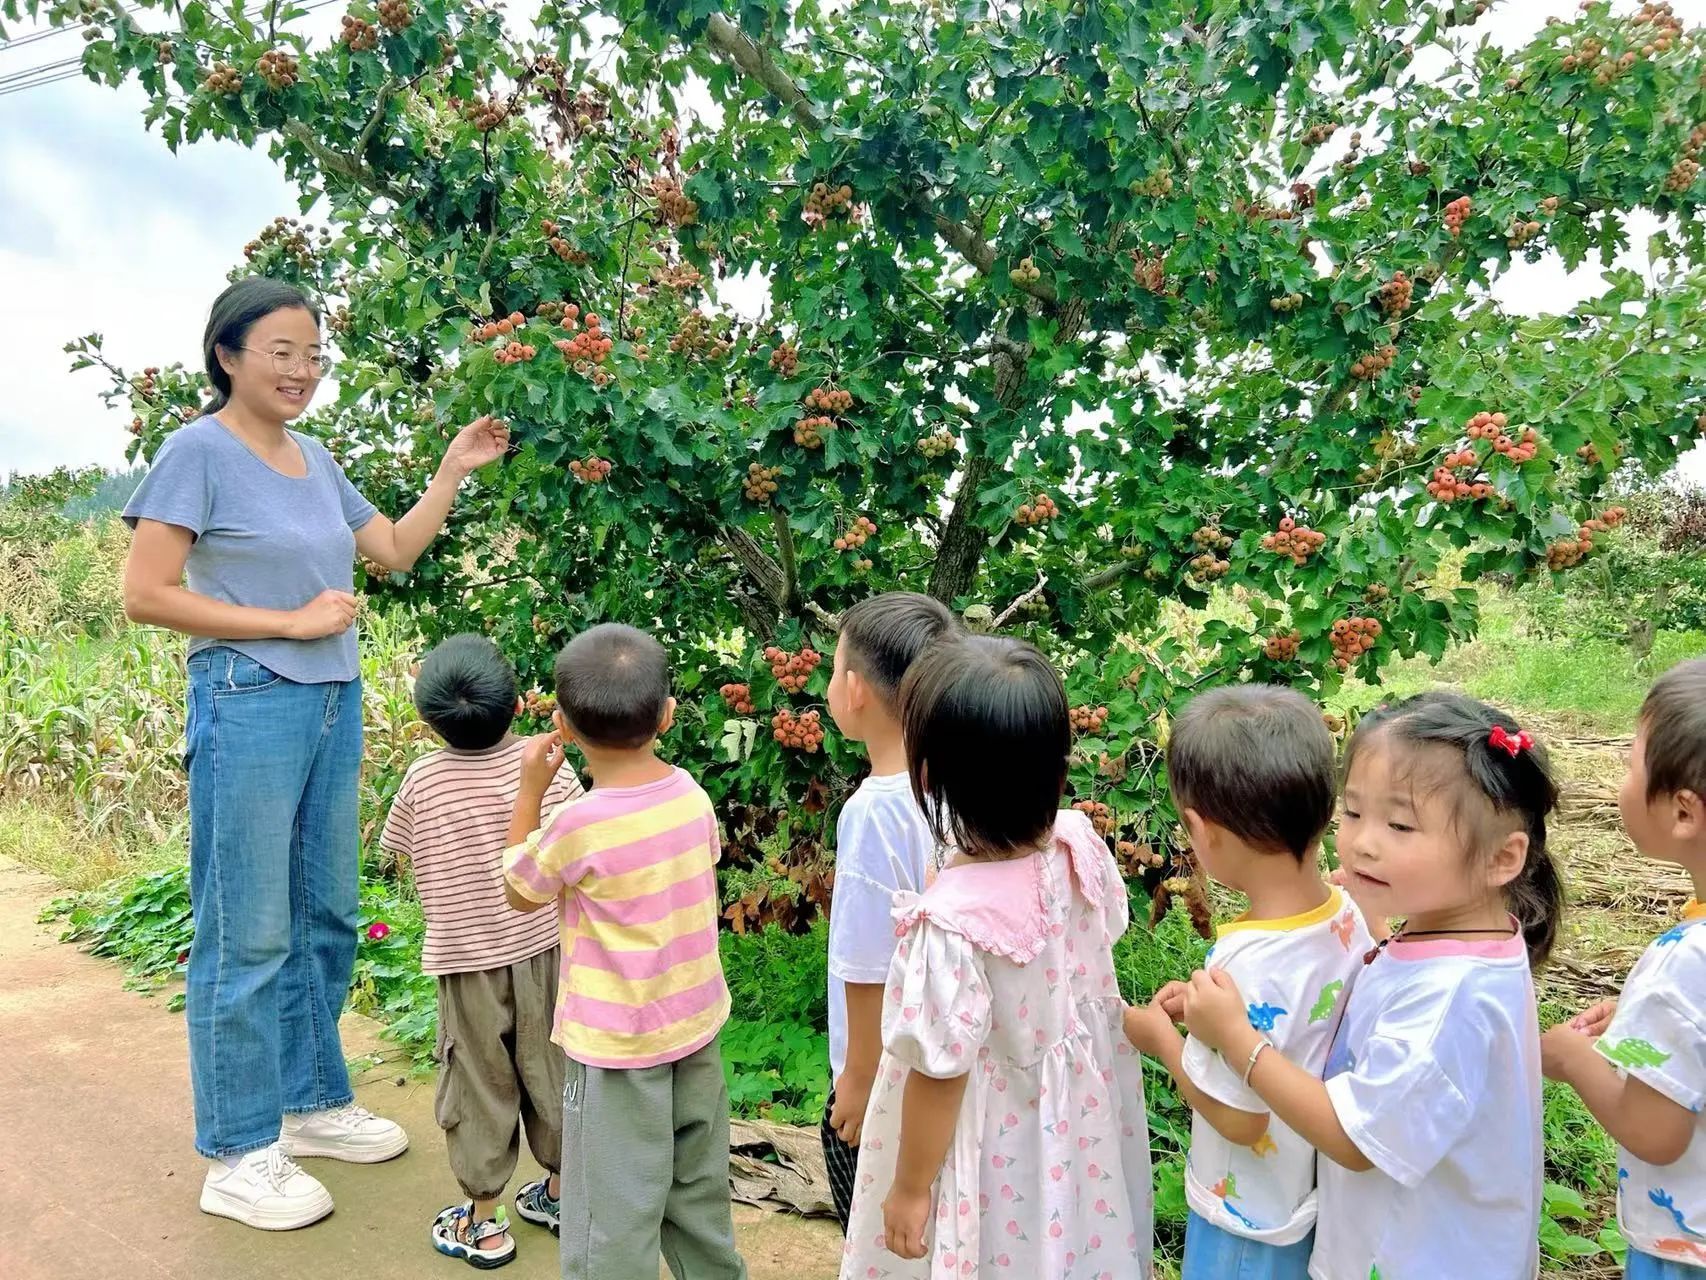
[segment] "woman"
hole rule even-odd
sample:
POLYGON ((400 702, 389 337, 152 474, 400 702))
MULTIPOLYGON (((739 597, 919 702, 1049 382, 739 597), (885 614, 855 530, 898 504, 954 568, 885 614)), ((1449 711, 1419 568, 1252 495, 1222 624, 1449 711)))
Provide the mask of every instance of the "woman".
POLYGON ((264 1229, 300 1228, 332 1212, 330 1194, 291 1160, 292 1155, 374 1162, 397 1157, 409 1144, 402 1128, 355 1105, 337 1027, 354 963, 358 898, 358 777, 363 743, 352 562, 357 553, 391 570, 408 570, 443 526, 462 478, 506 453, 508 429, 483 417, 457 434, 424 496, 394 525, 357 492, 322 445, 285 425, 304 411, 326 369, 316 308, 301 292, 280 282, 253 277, 230 286, 214 303, 204 338, 205 364, 216 393, 202 417, 168 437, 124 514, 135 533, 124 576, 128 617, 189 634, 186 759, 190 777, 191 879, 195 940, 188 969, 187 1005, 197 1150, 212 1161, 201 1194, 201 1209, 264 1229))

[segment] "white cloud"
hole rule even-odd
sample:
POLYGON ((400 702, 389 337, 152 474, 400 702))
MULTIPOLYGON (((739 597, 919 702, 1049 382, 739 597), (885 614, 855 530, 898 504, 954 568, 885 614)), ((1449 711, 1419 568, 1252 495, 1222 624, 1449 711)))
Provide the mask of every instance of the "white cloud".
MULTIPOLYGON (((143 94, 132 85, 115 92, 80 78, 0 98, 0 472, 41 470, 61 463, 121 463, 128 416, 100 404, 98 374, 69 375, 63 344, 84 332, 100 330, 113 360, 129 367, 180 360, 196 365, 206 310, 247 241, 273 216, 297 211, 297 194, 266 156, 226 142, 202 142, 173 154, 141 125, 143 94)), ((1569 273, 1554 259, 1515 267, 1494 290, 1507 306, 1527 312, 1563 310, 1602 289, 1597 267, 1569 273)), ((1568 17, 1574 0, 1517 0, 1495 8, 1466 38, 1517 48, 1552 14, 1568 17)), ((77 36, 71 33, 0 52, 0 76, 74 54, 77 36)), ((763 307, 763 286, 750 278, 727 290, 736 309, 753 315, 763 307)), ((304 27, 321 39, 335 29, 339 11, 334 5, 310 14, 304 27)), ((1633 226, 1628 265, 1643 266, 1650 223, 1633 226)), ((1676 11, 1688 23, 1706 22, 1706 0, 1677 0, 1676 11)), ((1706 451, 1697 450, 1684 468, 1696 481, 1706 481, 1706 451)), ((700 94, 689 94, 695 114, 707 110, 700 94)))

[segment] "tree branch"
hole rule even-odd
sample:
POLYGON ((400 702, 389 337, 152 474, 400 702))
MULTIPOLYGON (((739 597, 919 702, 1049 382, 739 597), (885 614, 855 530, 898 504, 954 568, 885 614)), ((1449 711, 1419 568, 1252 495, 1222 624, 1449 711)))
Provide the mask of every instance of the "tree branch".
POLYGON ((999 630, 1025 605, 1040 597, 1048 581, 1047 575, 1039 570, 1037 583, 1013 600, 991 623, 991 630, 999 630))
POLYGON ((795 551, 791 530, 786 512, 776 507, 773 511, 773 522, 776 532, 782 577, 782 597, 778 605, 785 611, 791 611, 796 602, 797 584, 797 571, 795 551))
POLYGON ((727 526, 719 530, 718 536, 731 553, 744 572, 750 577, 776 609, 781 610, 787 598, 787 578, 781 566, 744 530, 733 526, 727 526))
POLYGON ((290 120, 281 127, 281 135, 303 147, 309 153, 325 172, 337 175, 369 191, 399 201, 403 194, 391 181, 375 173, 357 157, 350 157, 326 145, 301 120, 290 120))

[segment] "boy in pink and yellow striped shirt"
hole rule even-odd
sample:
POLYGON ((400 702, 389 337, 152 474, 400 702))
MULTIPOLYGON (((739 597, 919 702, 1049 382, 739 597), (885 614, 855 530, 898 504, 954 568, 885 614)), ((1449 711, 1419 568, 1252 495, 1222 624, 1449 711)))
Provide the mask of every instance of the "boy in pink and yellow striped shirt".
POLYGON ((655 1280, 660 1251, 679 1280, 742 1280, 747 1273, 734 1245, 728 1181, 728 1098, 717 1037, 730 1006, 717 947, 717 823, 709 798, 688 773, 657 758, 655 741, 674 721, 667 654, 655 639, 632 627, 605 623, 574 638, 556 660, 556 731, 528 742, 506 860, 506 895, 517 911, 557 907, 562 963, 553 1037, 570 1058, 564 1104, 561 1229, 562 1274, 566 1280, 655 1280), (545 792, 562 764, 567 743, 580 749, 593 788, 541 819, 545 792))

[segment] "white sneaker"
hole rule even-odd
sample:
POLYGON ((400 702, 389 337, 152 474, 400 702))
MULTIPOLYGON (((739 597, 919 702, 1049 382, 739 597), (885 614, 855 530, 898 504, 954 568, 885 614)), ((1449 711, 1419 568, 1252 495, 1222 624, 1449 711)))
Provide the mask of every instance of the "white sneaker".
POLYGON ((305 1114, 284 1116, 279 1142, 284 1154, 293 1157, 322 1157, 357 1163, 374 1163, 386 1161, 403 1153, 410 1144, 407 1135, 397 1123, 376 1116, 359 1105, 351 1103, 338 1108, 305 1114))
POLYGON ((259 1229, 281 1231, 308 1226, 332 1213, 334 1205, 327 1188, 289 1159, 277 1143, 247 1154, 232 1168, 217 1160, 207 1173, 199 1203, 204 1213, 226 1217, 259 1229))

